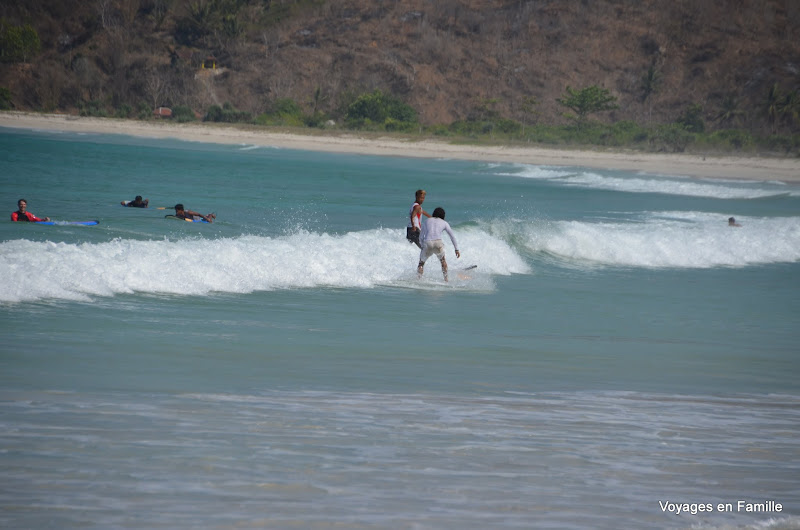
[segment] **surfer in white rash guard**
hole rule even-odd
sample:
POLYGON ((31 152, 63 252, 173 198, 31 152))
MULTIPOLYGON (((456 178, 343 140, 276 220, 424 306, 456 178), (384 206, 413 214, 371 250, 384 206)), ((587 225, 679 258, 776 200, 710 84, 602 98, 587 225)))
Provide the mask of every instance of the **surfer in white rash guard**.
POLYGON ((460 254, 456 238, 449 224, 444 220, 445 216, 445 212, 443 208, 437 207, 434 211, 431 218, 427 220, 422 230, 420 240, 421 246, 421 250, 417 272, 421 277, 425 262, 430 256, 434 254, 440 259, 444 280, 448 282, 448 269, 445 257, 444 248, 444 244, 442 238, 442 232, 446 232, 454 246, 456 257, 460 259, 460 254))
POLYGON ((407 228, 407 240, 421 248, 419 239, 421 227, 421 216, 424 215, 430 219, 431 215, 424 211, 421 206, 425 199, 426 191, 420 189, 415 192, 415 201, 412 205, 409 212, 409 222, 407 228))

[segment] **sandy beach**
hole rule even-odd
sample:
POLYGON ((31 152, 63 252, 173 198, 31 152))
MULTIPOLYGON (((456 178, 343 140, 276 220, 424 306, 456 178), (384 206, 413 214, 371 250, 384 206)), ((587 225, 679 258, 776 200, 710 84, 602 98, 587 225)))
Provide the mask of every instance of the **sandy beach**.
POLYGON ((55 114, 42 114, 11 112, 1 112, 0 127, 93 133, 129 135, 156 138, 173 138, 199 142, 261 145, 303 150, 425 158, 445 158, 494 162, 506 162, 553 166, 572 166, 640 171, 650 174, 678 175, 702 178, 720 178, 800 182, 800 158, 709 156, 558 149, 553 148, 458 145, 436 140, 408 141, 392 138, 363 138, 356 133, 321 135, 306 135, 271 132, 215 124, 197 123, 182 124, 165 122, 148 122, 107 118, 92 118, 55 114))

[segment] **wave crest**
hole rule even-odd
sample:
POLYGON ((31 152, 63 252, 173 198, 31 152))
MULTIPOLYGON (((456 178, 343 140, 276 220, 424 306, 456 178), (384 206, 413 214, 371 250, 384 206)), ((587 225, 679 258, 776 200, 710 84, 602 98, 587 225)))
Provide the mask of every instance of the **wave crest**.
MULTIPOLYGON (((232 238, 143 241, 119 238, 110 242, 73 244, 16 240, 0 243, 0 268, 7 272, 0 281, 0 301, 8 303, 49 299, 88 301, 94 296, 110 296, 135 292, 189 295, 204 295, 212 292, 245 293, 259 291, 321 287, 362 288, 415 282, 418 249, 405 240, 405 234, 393 229, 376 229, 337 235, 302 230, 286 236, 272 237, 248 235, 232 238)), ((481 277, 528 272, 528 267, 519 255, 505 243, 479 230, 467 229, 458 234, 463 258, 456 261, 451 244, 446 242, 448 261, 453 270, 479 263, 481 277)), ((427 267, 425 278, 431 288, 440 277, 437 264, 427 267)), ((470 288, 493 289, 491 281, 477 282, 470 288)))

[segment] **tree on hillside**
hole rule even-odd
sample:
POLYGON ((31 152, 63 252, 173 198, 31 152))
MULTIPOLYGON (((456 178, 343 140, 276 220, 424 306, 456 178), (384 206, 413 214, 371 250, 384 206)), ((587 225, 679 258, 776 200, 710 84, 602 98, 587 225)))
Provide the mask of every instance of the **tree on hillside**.
POLYGON ((525 126, 526 122, 529 124, 533 122, 537 114, 536 106, 538 106, 539 102, 535 97, 531 96, 525 96, 522 100, 520 111, 523 116, 522 125, 523 123, 522 132, 523 136, 525 132, 525 126))
POLYGON ((771 126, 772 133, 775 134, 777 131, 777 124, 780 113, 781 101, 783 97, 778 83, 774 83, 767 95, 764 106, 767 119, 771 126))
POLYGON ((0 110, 11 110, 14 106, 12 100, 11 93, 8 88, 4 87, 0 87, 0 110))
POLYGON ((312 110, 312 114, 316 115, 321 112, 322 106, 329 98, 329 94, 323 92, 322 88, 318 85, 315 89, 312 97, 310 103, 312 110))
POLYGON ((657 92, 660 87, 661 81, 661 73, 655 65, 651 65, 642 77, 641 83, 642 95, 642 103, 646 102, 649 103, 648 108, 648 121, 650 121, 652 113, 652 95, 657 92))
POLYGON ((800 91, 795 89, 784 97, 781 103, 780 108, 781 117, 782 117, 790 128, 799 123, 800 123, 800 91))
POLYGON ((682 115, 677 119, 677 123, 683 127, 686 131, 694 133, 701 133, 705 131, 705 124, 703 118, 703 108, 700 104, 694 103, 689 105, 682 115))
POLYGON ((498 98, 479 98, 476 103, 475 107, 475 111, 478 120, 486 121, 490 122, 496 120, 500 117, 500 113, 495 109, 499 102, 498 98))
POLYGON ((576 91, 567 85, 566 91, 561 98, 555 99, 558 103, 573 111, 575 115, 567 115, 570 119, 574 119, 580 124, 585 124, 588 115, 598 112, 613 110, 619 108, 616 102, 616 97, 610 94, 607 89, 593 85, 576 91))
POLYGON ((791 128, 794 125, 800 122, 800 92, 796 89, 784 95, 777 82, 770 89, 764 103, 764 107, 767 119, 771 126, 771 130, 773 134, 777 133, 779 123, 782 122, 791 128))
POLYGON ((494 130, 497 122, 500 118, 500 113, 495 109, 499 101, 497 98, 479 98, 474 109, 475 121, 483 122, 487 128, 490 136, 493 138, 494 130))
POLYGON ((730 124, 737 125, 740 118, 744 113, 740 108, 740 100, 735 96, 737 95, 731 93, 724 96, 721 102, 719 110, 715 117, 721 124, 730 124))
POLYGON ((3 18, 0 22, 0 59, 4 62, 27 62, 35 56, 41 49, 41 42, 38 34, 34 28, 29 24, 18 26, 9 24, 3 18))
POLYGON ((165 99, 168 89, 168 83, 165 75, 156 68, 152 67, 146 73, 144 81, 144 88, 150 100, 152 109, 165 105, 165 99))
POLYGON ((190 3, 187 7, 187 15, 181 18, 177 19, 174 30, 174 37, 180 43, 189 46, 194 46, 205 43, 206 38, 217 30, 220 18, 217 10, 216 3, 210 1, 200 0, 190 3))

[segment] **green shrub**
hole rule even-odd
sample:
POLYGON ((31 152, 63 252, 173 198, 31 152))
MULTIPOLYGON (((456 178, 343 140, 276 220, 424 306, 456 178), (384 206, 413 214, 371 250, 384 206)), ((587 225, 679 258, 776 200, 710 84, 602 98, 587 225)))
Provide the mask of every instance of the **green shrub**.
POLYGON ((325 120, 325 115, 319 112, 311 116, 304 116, 303 111, 299 104, 290 98, 282 98, 274 101, 270 104, 266 112, 256 117, 254 121, 256 124, 268 126, 291 126, 295 127, 310 126, 317 126, 325 120))
POLYGON ((634 143, 638 143, 646 141, 648 137, 648 132, 636 123, 629 121, 620 121, 610 126, 610 134, 613 140, 613 144, 618 146, 627 145, 634 143))
POLYGON ((383 126, 384 130, 388 131, 399 132, 412 132, 416 130, 419 125, 415 122, 403 121, 397 120, 391 117, 387 117, 384 122, 383 126))
POLYGON ((555 99, 559 104, 568 108, 576 114, 567 116, 574 120, 583 125, 589 115, 597 112, 613 110, 618 108, 615 96, 611 95, 607 89, 592 85, 579 90, 575 90, 568 86, 562 97, 555 99))
POLYGON ((519 123, 513 120, 505 118, 501 118, 495 121, 495 131, 505 134, 519 134, 522 129, 522 125, 519 123))
POLYGON ((682 152, 695 140, 695 135, 680 124, 659 125, 652 133, 650 139, 651 146, 657 151, 682 152))
POLYGON ((796 134, 792 135, 771 135, 765 138, 758 140, 758 145, 763 148, 772 151, 788 153, 794 152, 796 156, 800 156, 800 134, 796 134))
POLYGON ((555 145, 564 143, 564 127, 555 127, 538 124, 528 128, 526 132, 526 138, 527 140, 539 143, 555 145))
POLYGON ((437 124, 428 128, 428 132, 433 135, 438 136, 451 136, 452 134, 449 129, 445 125, 441 124, 437 124))
POLYGON ((172 109, 172 118, 179 123, 183 123, 195 121, 196 117, 194 112, 189 106, 183 105, 178 105, 172 109))
POLYGON ((357 128, 368 128, 373 124, 381 124, 384 129, 390 117, 392 127, 398 127, 397 123, 405 123, 414 125, 418 123, 417 113, 413 108, 395 97, 384 94, 378 89, 373 92, 360 95, 348 106, 345 116, 349 126, 357 128))
POLYGON ((296 116, 298 117, 302 115, 302 109, 299 104, 290 98, 281 98, 274 102, 271 107, 269 113, 281 116, 296 116))
POLYGON ((324 128, 325 124, 329 118, 326 114, 320 111, 317 111, 312 114, 303 116, 303 123, 308 127, 319 127, 324 128))
POLYGON ((254 124, 265 126, 276 126, 299 127, 307 125, 303 116, 282 115, 278 115, 265 113, 258 116, 254 119, 254 124))
POLYGON ((0 19, 0 61, 5 62, 26 62, 40 52, 41 48, 41 42, 37 32, 30 24, 25 24, 21 26, 10 25, 5 19, 0 19))
POLYGON ((101 101, 97 100, 92 100, 87 102, 82 102, 78 104, 79 112, 80 116, 91 117, 107 117, 108 114, 104 105, 101 101))
POLYGON ((576 122, 564 127, 564 139, 570 143, 575 144, 608 145, 608 129, 601 124, 587 120, 583 122, 576 122))
POLYGON ((221 108, 217 105, 212 105, 208 110, 204 121, 233 123, 242 122, 247 122, 253 120, 249 112, 236 110, 228 101, 221 108))
POLYGON ((130 117, 132 110, 131 106, 127 104, 122 104, 115 110, 114 117, 118 118, 123 119, 130 117))
POLYGON ((754 138, 748 133, 746 131, 734 129, 728 129, 717 131, 709 135, 708 140, 710 144, 721 147, 729 148, 733 148, 737 150, 741 150, 750 147, 754 144, 754 138))
POLYGON ((678 118, 677 123, 683 126, 686 131, 693 133, 701 133, 705 131, 705 125, 702 116, 702 107, 698 104, 691 104, 682 115, 678 118))
POLYGON ((152 118, 152 112, 150 107, 146 102, 140 101, 137 105, 136 112, 138 120, 146 120, 152 118))
POLYGON ((449 127, 451 131, 455 134, 473 137, 490 133, 492 129, 492 124, 488 122, 475 120, 458 120, 451 123, 449 127))
POLYGON ((0 87, 0 110, 9 110, 14 107, 10 90, 5 87, 0 87))
POLYGON ((220 106, 216 105, 210 106, 204 119, 204 121, 220 122, 224 121, 224 114, 223 110, 220 106))

